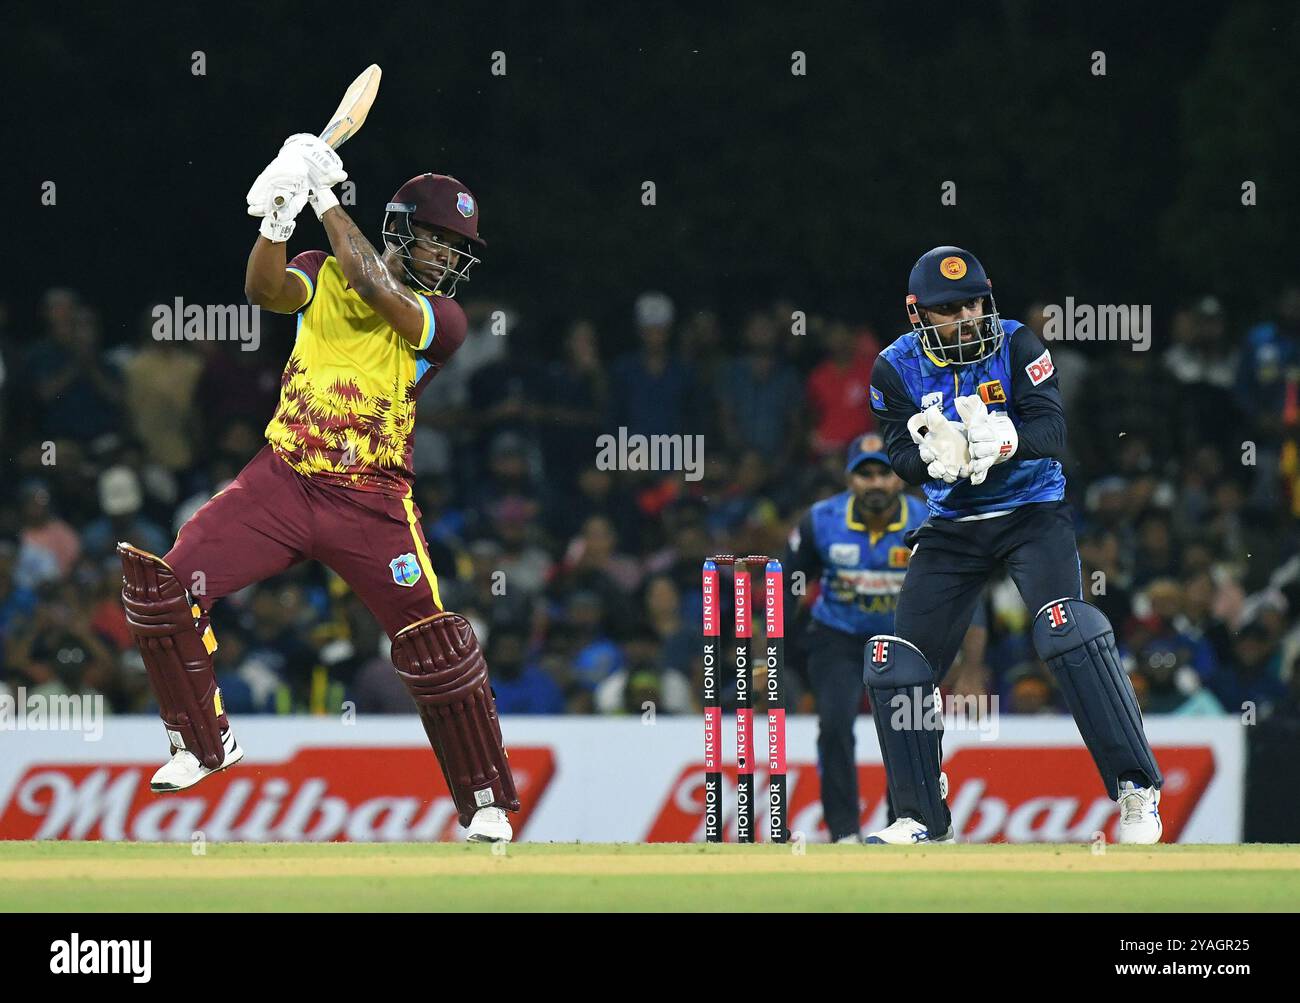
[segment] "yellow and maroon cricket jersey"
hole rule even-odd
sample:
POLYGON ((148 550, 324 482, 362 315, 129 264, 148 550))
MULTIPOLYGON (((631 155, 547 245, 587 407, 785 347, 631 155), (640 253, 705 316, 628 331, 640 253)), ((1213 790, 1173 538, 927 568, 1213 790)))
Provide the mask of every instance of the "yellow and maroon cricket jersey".
POLYGON ((294 347, 283 373, 279 405, 264 434, 276 453, 299 473, 329 483, 405 497, 413 479, 412 456, 416 402, 421 391, 463 342, 467 326, 463 310, 450 298, 417 293, 426 316, 419 348, 404 339, 349 287, 337 259, 319 250, 297 254, 288 267, 304 284, 307 297, 298 314, 298 329, 294 347))

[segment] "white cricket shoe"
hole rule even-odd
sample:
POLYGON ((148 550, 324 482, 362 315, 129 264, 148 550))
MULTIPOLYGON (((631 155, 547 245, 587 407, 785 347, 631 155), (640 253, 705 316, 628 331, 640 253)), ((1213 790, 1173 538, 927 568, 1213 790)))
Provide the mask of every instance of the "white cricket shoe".
POLYGON ((466 840, 470 842, 507 843, 512 841, 513 831, 505 810, 495 806, 487 806, 477 810, 468 828, 466 840))
MULTIPOLYGON (((900 818, 884 829, 870 834, 862 841, 867 844, 886 845, 910 845, 926 843, 953 842, 955 837, 952 826, 941 836, 932 839, 925 824, 911 818, 900 818)), ((946 772, 941 772, 939 778, 939 788, 940 798, 946 801, 950 784, 946 772)))
POLYGON ((947 842, 953 841, 954 833, 951 825, 943 835, 931 838, 928 828, 920 821, 907 817, 901 817, 884 829, 869 834, 864 840, 865 844, 888 845, 914 845, 947 842))
POLYGON ((1129 780, 1120 783, 1120 795, 1118 801, 1120 812, 1120 822, 1118 830, 1118 842, 1122 844, 1153 845, 1160 842, 1163 830, 1159 809, 1160 791, 1155 788, 1140 787, 1129 780))
POLYGON ((206 777, 235 765, 244 757, 244 750, 235 743, 232 729, 228 729, 221 735, 225 756, 221 765, 215 768, 207 768, 189 751, 180 748, 154 775, 151 781, 151 791, 155 793, 166 793, 180 791, 193 786, 206 777))

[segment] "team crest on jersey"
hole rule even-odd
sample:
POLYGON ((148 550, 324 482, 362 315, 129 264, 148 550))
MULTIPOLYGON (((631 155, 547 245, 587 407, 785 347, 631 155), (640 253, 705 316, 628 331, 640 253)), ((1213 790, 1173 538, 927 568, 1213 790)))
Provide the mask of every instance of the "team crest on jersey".
POLYGON ((463 217, 469 218, 473 216, 475 209, 475 204, 472 196, 464 192, 460 192, 457 196, 457 208, 463 217))
POLYGON ((906 546, 895 546, 890 548, 888 559, 889 568, 904 568, 908 566, 911 554, 911 552, 906 546))
POLYGON ((870 398, 873 404, 874 405, 882 408, 885 407, 885 400, 882 392, 871 386, 869 389, 870 398))
POLYGON ((926 410, 931 406, 942 407, 943 403, 943 391, 937 391, 935 392, 927 393, 922 396, 921 403, 922 410, 926 410))
POLYGON ((395 583, 405 587, 412 587, 421 579, 422 575, 415 553, 404 553, 388 563, 395 583))
POLYGON ((1006 403, 1006 396, 1001 380, 994 380, 982 383, 978 387, 978 393, 983 403, 988 404, 1006 403))
POLYGON ((829 548, 829 559, 831 563, 849 566, 857 565, 860 561, 860 545, 855 543, 832 543, 829 548))

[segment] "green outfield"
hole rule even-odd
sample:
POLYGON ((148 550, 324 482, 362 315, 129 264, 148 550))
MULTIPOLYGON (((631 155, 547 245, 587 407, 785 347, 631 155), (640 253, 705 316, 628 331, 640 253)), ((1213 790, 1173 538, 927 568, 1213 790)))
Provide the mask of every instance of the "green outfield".
POLYGON ((816 911, 1294 911, 1300 903, 1300 847, 1290 845, 1105 847, 1102 854, 1087 845, 885 847, 734 845, 522 844, 500 847, 442 844, 210 844, 197 856, 189 845, 0 841, 0 911, 444 911, 448 910, 601 911, 811 910, 816 911))

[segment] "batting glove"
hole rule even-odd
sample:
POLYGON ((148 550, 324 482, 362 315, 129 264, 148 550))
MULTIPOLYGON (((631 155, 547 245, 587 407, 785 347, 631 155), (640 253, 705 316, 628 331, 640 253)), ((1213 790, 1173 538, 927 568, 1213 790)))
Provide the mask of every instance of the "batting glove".
POLYGON ((246 196, 248 215, 263 218, 259 232, 271 242, 286 242, 296 226, 295 217, 307 203, 309 191, 305 167, 301 158, 293 154, 281 154, 264 169, 250 188, 246 196))
POLYGON ((281 153, 292 152, 302 157, 307 167, 310 188, 309 203, 319 219, 327 210, 340 204, 331 190, 332 186, 347 179, 348 175, 338 154, 327 144, 315 135, 304 133, 290 136, 282 147, 281 153))

